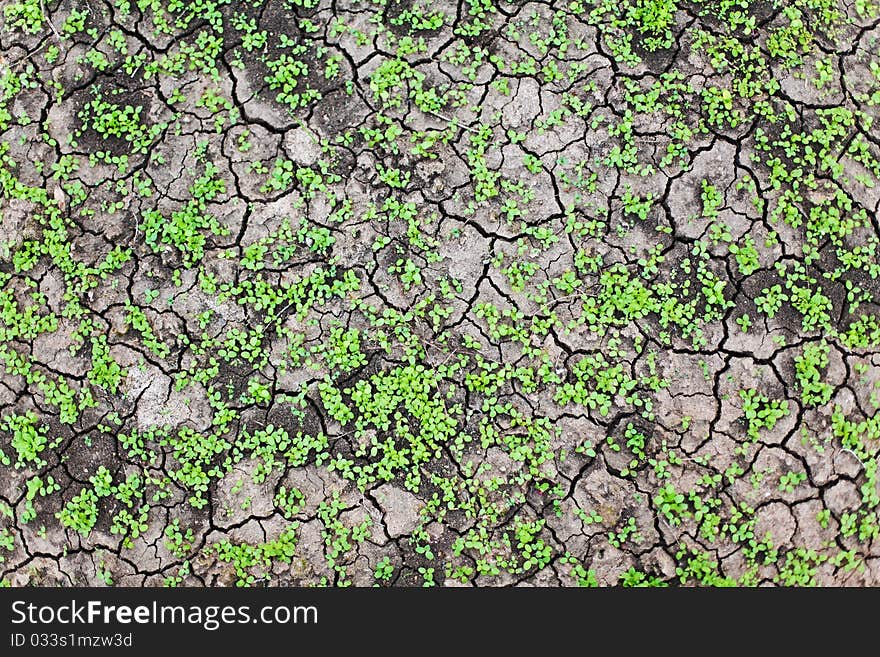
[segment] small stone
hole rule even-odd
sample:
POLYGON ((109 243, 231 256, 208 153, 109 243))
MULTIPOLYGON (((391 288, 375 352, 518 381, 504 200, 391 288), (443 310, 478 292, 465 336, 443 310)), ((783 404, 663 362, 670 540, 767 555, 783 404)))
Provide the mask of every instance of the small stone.
POLYGON ((309 166, 315 163, 319 158, 321 154, 321 150, 316 138, 312 133, 303 128, 294 128, 286 133, 284 139, 284 147, 292 159, 296 162, 305 166, 309 166))

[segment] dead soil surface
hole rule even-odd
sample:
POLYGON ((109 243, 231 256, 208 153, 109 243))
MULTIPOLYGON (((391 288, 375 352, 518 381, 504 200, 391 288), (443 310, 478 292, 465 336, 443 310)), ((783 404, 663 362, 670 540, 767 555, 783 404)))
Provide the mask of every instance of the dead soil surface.
POLYGON ((280 0, 178 4, 3 0, 0 14, 0 580, 11 585, 534 585, 880 585, 880 316, 880 6, 875 2, 741 2, 735 12, 716 2, 468 2, 280 0))

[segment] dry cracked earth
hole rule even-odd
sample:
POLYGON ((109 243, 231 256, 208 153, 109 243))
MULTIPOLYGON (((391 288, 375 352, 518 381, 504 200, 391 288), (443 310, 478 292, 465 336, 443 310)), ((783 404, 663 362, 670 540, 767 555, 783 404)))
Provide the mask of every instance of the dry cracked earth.
POLYGON ((6 0, 0 3, 0 580, 7 586, 93 585, 498 586, 863 586, 880 584, 880 279, 880 4, 875 0, 553 0, 439 0, 6 0))

